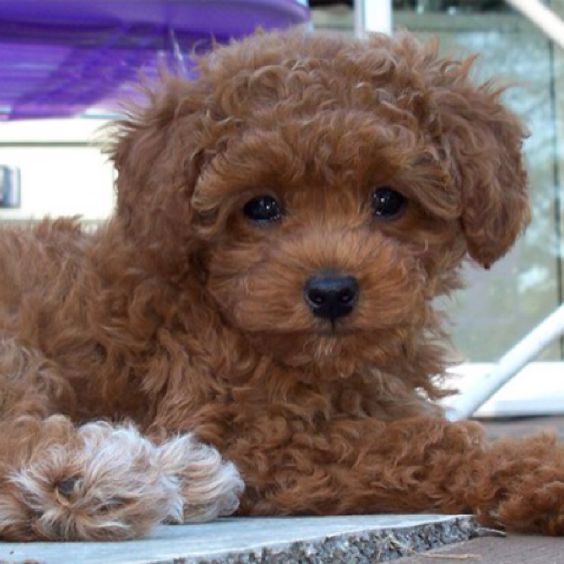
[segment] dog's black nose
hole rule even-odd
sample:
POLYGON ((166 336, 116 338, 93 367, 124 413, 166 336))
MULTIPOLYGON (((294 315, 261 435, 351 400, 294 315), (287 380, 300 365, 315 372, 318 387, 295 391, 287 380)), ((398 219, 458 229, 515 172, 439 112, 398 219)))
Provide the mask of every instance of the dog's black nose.
POLYGON ((312 277, 305 283, 304 294, 305 300, 312 312, 315 316, 333 321, 351 313, 357 300, 359 292, 359 288, 357 280, 353 276, 336 274, 328 274, 312 277))

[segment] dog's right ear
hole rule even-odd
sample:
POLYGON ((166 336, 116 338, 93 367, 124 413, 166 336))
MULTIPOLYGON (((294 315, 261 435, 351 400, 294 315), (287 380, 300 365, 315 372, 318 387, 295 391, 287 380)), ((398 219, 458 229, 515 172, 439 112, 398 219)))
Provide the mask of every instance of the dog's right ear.
POLYGON ((149 103, 129 111, 126 117, 114 123, 112 130, 113 140, 108 151, 117 171, 117 219, 125 235, 150 262, 170 274, 185 265, 191 239, 191 213, 190 200, 198 173, 199 134, 204 95, 199 81, 190 82, 176 77, 166 77, 158 88, 147 92, 149 103))

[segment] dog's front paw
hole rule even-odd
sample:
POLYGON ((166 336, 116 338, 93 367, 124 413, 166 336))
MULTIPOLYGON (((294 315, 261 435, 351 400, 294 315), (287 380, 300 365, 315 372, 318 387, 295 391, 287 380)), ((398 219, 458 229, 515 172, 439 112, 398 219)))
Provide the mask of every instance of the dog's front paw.
POLYGON ((237 510, 239 503, 239 498, 244 488, 243 482, 235 466, 230 462, 223 460, 219 452, 213 447, 200 443, 189 434, 176 437, 171 439, 160 447, 160 454, 163 466, 168 471, 177 475, 180 479, 183 502, 183 512, 182 519, 175 522, 194 522, 207 521, 220 516, 230 515, 237 510))
POLYGON ((522 484, 520 490, 509 495, 501 502, 494 515, 495 519, 513 531, 529 533, 534 532, 558 536, 564 535, 564 475, 558 479, 535 483, 522 484))
POLYGON ((7 483, 0 495, 0 512, 3 516, 0 532, 0 536, 19 540, 48 539, 53 540, 97 539, 102 540, 135 538, 146 534, 152 526, 170 517, 179 518, 182 513, 182 501, 178 478, 168 472, 162 467, 158 447, 131 426, 115 426, 102 422, 90 423, 76 429, 67 418, 56 416, 45 420, 41 430, 42 436, 27 463, 8 474, 7 483))
POLYGON ((493 445, 489 456, 482 465, 481 470, 485 479, 473 482, 481 501, 476 505, 478 519, 488 526, 501 526, 509 530, 524 533, 538 533, 554 535, 564 535, 564 448, 558 444, 554 435, 545 433, 520 440, 505 439, 493 445))

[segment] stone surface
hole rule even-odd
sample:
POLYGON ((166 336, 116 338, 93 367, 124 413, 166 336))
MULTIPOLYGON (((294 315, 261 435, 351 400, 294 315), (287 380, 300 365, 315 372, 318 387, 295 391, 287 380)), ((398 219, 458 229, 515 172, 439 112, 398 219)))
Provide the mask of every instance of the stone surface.
POLYGON ((0 562, 39 562, 63 564, 78 563, 90 564, 187 563, 315 563, 319 562, 364 563, 388 560, 480 536, 483 532, 470 516, 410 515, 372 515, 366 516, 251 518, 228 518, 210 523, 179 526, 159 526, 150 538, 125 542, 28 543, 0 543, 0 562))

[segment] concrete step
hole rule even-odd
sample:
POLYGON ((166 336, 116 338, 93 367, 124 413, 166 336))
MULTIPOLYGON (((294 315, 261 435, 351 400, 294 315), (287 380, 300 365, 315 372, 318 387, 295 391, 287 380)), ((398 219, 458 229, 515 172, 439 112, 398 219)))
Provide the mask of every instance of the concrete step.
POLYGON ((33 562, 65 564, 216 563, 322 563, 329 562, 357 564, 395 559, 402 556, 481 536, 485 533, 470 516, 416 515, 364 515, 360 516, 248 518, 239 517, 222 519, 211 523, 183 525, 160 525, 149 538, 124 542, 0 543, 0 563, 33 562))

